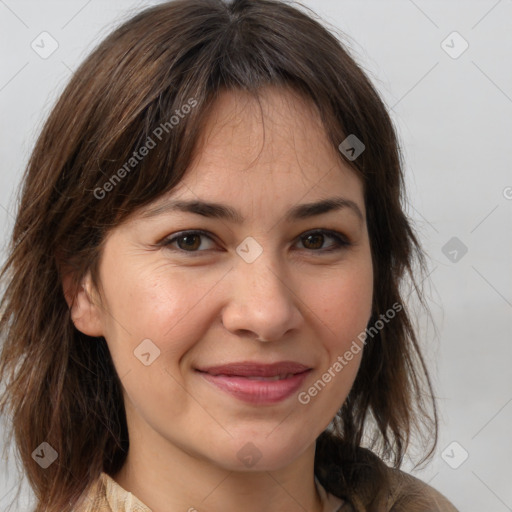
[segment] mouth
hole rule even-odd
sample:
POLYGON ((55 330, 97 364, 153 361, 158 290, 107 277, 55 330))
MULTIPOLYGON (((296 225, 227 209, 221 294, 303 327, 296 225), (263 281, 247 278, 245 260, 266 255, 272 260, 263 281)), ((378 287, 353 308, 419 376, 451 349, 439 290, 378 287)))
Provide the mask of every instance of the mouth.
POLYGON ((298 390, 312 369, 304 365, 286 362, 272 365, 259 365, 252 363, 239 363, 217 367, 212 367, 206 370, 194 370, 208 383, 213 384, 215 388, 224 392, 239 400, 252 404, 274 404, 289 398, 294 392, 298 390))

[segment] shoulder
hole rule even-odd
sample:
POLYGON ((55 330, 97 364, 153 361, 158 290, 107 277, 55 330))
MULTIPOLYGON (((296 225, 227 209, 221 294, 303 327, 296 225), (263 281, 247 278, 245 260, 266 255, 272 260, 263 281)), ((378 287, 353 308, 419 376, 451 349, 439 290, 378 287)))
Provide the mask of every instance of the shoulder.
POLYGON ((390 483, 388 507, 389 512, 458 512, 451 502, 437 490, 415 477, 402 471, 389 468, 390 478, 390 483))
POLYGON ((413 476, 400 470, 387 466, 382 459, 369 449, 358 447, 354 448, 346 445, 340 440, 328 433, 320 436, 315 457, 315 471, 322 485, 331 493, 351 504, 340 510, 345 512, 458 512, 456 508, 440 493, 432 487, 413 476))
POLYGON ((338 512, 371 512, 375 511, 382 512, 459 512, 452 503, 437 490, 415 477, 402 471, 387 467, 383 470, 386 474, 385 486, 376 489, 373 485, 360 485, 355 492, 350 492, 345 496, 347 500, 338 512))
POLYGON ((102 472, 97 480, 88 489, 72 512, 151 512, 150 509, 139 500, 131 493, 122 488, 113 478, 106 473, 102 472))
POLYGON ((389 474, 386 488, 370 493, 363 489, 358 492, 352 494, 350 499, 340 508, 339 512, 371 512, 375 511, 382 512, 459 512, 449 500, 431 486, 405 472, 388 468, 389 474))
POLYGON ((108 503, 105 482, 102 474, 88 489, 86 493, 82 495, 79 501, 75 506, 72 512, 111 512, 111 509, 108 503))

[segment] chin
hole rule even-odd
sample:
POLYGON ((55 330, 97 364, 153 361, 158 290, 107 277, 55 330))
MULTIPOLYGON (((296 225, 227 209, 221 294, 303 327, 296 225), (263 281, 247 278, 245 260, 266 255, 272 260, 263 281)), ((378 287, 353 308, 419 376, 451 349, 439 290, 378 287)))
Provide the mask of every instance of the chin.
POLYGON ((229 444, 223 443, 219 448, 216 459, 216 464, 230 471, 247 472, 270 471, 276 471, 285 467, 290 464, 305 451, 309 446, 307 442, 301 443, 292 436, 275 435, 272 439, 273 434, 262 433, 259 435, 244 435, 239 432, 239 435, 231 440, 229 444))

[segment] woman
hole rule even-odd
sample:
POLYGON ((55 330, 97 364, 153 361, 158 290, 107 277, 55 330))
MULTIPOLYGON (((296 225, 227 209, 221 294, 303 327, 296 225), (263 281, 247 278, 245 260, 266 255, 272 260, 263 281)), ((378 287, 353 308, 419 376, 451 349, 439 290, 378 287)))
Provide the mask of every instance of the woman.
POLYGON ((454 511, 454 507, 434 489, 398 470, 413 434, 423 432, 425 459, 434 452, 437 436, 437 419, 430 382, 399 285, 417 262, 424 264, 420 246, 402 209, 403 183, 398 144, 389 116, 368 79, 336 38, 305 12, 275 0, 177 0, 143 11, 111 34, 80 66, 45 124, 26 171, 10 252, 2 274, 6 287, 2 302, 0 378, 7 383, 0 407, 12 416, 16 446, 37 499, 36 512, 89 511, 296 511, 454 511))

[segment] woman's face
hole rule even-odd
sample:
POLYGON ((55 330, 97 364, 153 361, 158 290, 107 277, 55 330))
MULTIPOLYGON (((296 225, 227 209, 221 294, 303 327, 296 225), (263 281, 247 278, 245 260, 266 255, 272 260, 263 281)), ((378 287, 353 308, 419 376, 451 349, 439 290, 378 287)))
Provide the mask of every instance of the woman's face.
MULTIPOLYGON (((225 92, 218 98, 206 123, 194 161, 178 187, 109 233, 100 264, 101 306, 93 299, 89 316, 74 315, 75 326, 88 334, 105 336, 122 384, 131 443, 153 440, 151 447, 168 445, 229 470, 274 469, 287 465, 313 445, 345 400, 355 378, 362 354, 353 343, 366 327, 371 313, 373 276, 362 183, 331 145, 314 109, 300 97, 284 90, 266 89, 259 103, 242 92, 225 92), (285 361, 300 363, 310 370, 286 382, 244 377, 214 377, 197 370, 237 362, 267 364, 285 361), (224 206, 195 208, 199 213, 169 207, 173 201, 211 203, 224 206), (304 208, 328 198, 339 202, 338 208, 304 208), (186 232, 200 229, 204 234, 186 232)), ((161 457, 160 447, 150 456, 161 457)))

